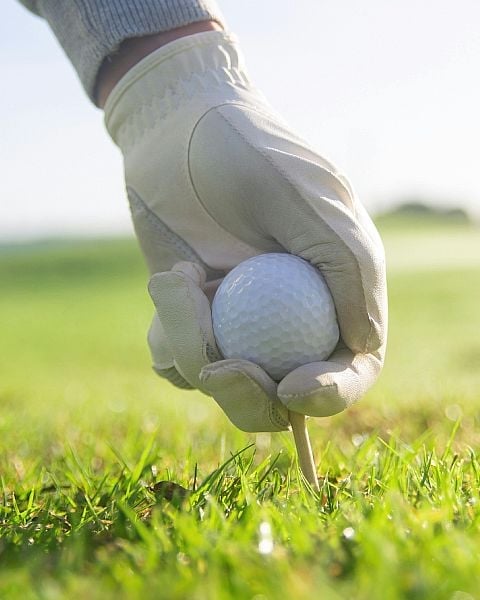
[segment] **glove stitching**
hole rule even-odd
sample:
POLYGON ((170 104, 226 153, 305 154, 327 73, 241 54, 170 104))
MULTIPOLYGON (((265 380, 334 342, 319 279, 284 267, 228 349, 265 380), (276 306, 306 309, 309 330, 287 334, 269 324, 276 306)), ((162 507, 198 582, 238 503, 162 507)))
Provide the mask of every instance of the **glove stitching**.
POLYGON ((224 275, 223 271, 213 269, 207 265, 193 248, 180 236, 174 231, 161 219, 153 212, 143 199, 132 186, 127 186, 127 194, 129 198, 133 221, 135 224, 135 219, 134 208, 141 210, 143 215, 162 240, 169 251, 173 251, 179 259, 197 263, 204 269, 207 274, 209 279, 217 279, 224 275), (136 208, 133 203, 137 203, 136 208))
POLYGON ((284 419, 279 411, 272 402, 269 405, 269 416, 272 422, 276 425, 280 427, 287 427, 290 425, 289 424, 288 420, 284 419))
POLYGON ((209 361, 209 363, 215 362, 222 359, 222 358, 217 348, 213 346, 212 345, 208 340, 204 340, 204 346, 205 350, 204 353, 206 357, 209 361))
MULTIPOLYGON (((196 131, 202 120, 211 112, 225 106, 236 106, 245 108, 249 108, 249 105, 236 101, 229 101, 211 107, 200 116, 192 129, 187 147, 187 174, 193 194, 203 209, 217 226, 223 231, 227 233, 234 238, 239 249, 245 250, 252 256, 252 251, 256 254, 261 254, 266 251, 253 245, 250 241, 239 238, 238 234, 231 231, 219 222, 203 201, 199 192, 194 182, 192 172, 190 160, 192 143, 196 131)), ((259 114, 268 114, 256 109, 259 114)))
MULTIPOLYGON (((269 156, 252 144, 227 116, 218 111, 218 116, 226 122, 254 152, 259 154, 272 166, 275 171, 279 172, 295 194, 303 198, 302 195, 285 171, 271 160, 269 156)), ((322 217, 320 216, 323 223, 345 247, 357 266, 360 277, 361 286, 364 302, 369 324, 369 330, 366 336, 366 340, 363 347, 362 352, 367 353, 372 338, 375 332, 372 326, 372 320, 367 305, 367 300, 365 292, 363 272, 360 264, 355 254, 322 217)), ((236 102, 231 103, 226 103, 211 108, 198 120, 191 134, 188 150, 188 155, 190 159, 190 153, 191 145, 195 131, 202 119, 210 112, 225 106, 235 105, 263 114, 255 108, 242 103, 236 102)), ((192 187, 197 198, 209 215, 215 220, 215 218, 207 208, 194 184, 189 162, 189 175, 192 187)), ((312 208, 307 201, 306 205, 311 212, 312 208)), ((357 227, 361 228, 360 224, 356 223, 357 227)), ((329 174, 335 175, 326 169, 329 174)), ((315 212, 315 216, 318 216, 315 212)))
POLYGON ((314 396, 320 390, 334 390, 334 389, 338 392, 338 384, 332 384, 326 385, 311 391, 307 393, 299 393, 281 394, 281 399, 292 399, 307 398, 310 396, 314 396))
MULTIPOLYGON (((339 399, 343 404, 343 406, 339 408, 335 408, 335 413, 329 410, 328 414, 322 416, 332 416, 349 408, 358 398, 351 399, 348 395, 342 396, 339 394, 338 384, 330 384, 320 388, 322 392, 325 390, 329 392, 334 392, 338 401, 339 399)), ((282 394, 281 399, 283 402, 283 398, 289 406, 288 407, 290 410, 290 401, 294 402, 298 400, 311 401, 315 396, 317 391, 312 391, 306 394, 282 394)), ((324 399, 323 405, 329 409, 333 408, 331 400, 325 401, 327 399, 324 399)), ((318 417, 323 415, 314 415, 318 417)))
MULTIPOLYGON (((189 77, 179 78, 171 81, 162 94, 152 93, 149 99, 137 103, 122 122, 118 124, 114 130, 107 124, 111 136, 124 152, 134 146, 153 126, 167 118, 169 114, 187 104, 193 97, 197 99, 202 98, 203 104, 207 106, 209 95, 214 91, 219 91, 225 86, 233 88, 238 88, 250 94, 254 97, 256 92, 249 82, 245 73, 237 68, 226 69, 225 67, 217 68, 209 67, 199 76, 196 72, 189 77), (225 81, 225 74, 226 70, 230 76, 229 81, 225 81), (193 83, 197 83, 197 88, 193 83)), ((242 104, 234 100, 233 101, 220 103, 218 106, 229 104, 242 104)), ((207 110, 205 114, 217 107, 213 107, 207 110)))
MULTIPOLYGON (((206 331, 201 326, 200 330, 201 336, 201 349, 202 357, 206 364, 210 364, 211 362, 208 355, 212 348, 216 347, 210 343, 209 338, 206 331)), ((197 303, 195 302, 191 293, 190 286, 186 280, 185 282, 184 276, 178 274, 180 280, 182 280, 182 284, 185 292, 189 299, 190 306, 192 306, 195 312, 195 318, 197 323, 201 323, 201 319, 199 318, 198 309, 197 303)), ((201 381, 199 380, 199 372, 196 376, 197 381, 201 381)), ((211 331, 213 337, 213 327, 211 331)))
MULTIPOLYGON (((282 427, 283 428, 289 425, 288 420, 284 419, 280 412, 274 404, 274 401, 268 397, 268 394, 264 388, 253 378, 246 372, 240 369, 234 367, 230 367, 230 372, 238 374, 244 377, 251 383, 253 387, 263 395, 267 395, 267 401, 268 415, 272 424, 278 427, 282 427)), ((207 374, 207 378, 203 382, 208 381, 209 374, 207 374)), ((219 370, 222 370, 222 367, 219 367, 219 370)))
MULTIPOLYGON (((280 412, 274 404, 273 400, 267 397, 267 406, 270 420, 274 425, 282 427, 288 426, 289 422, 283 418, 280 412)), ((253 378, 247 373, 238 369, 233 368, 232 370, 243 375, 252 383, 254 387, 262 393, 268 395, 264 388, 253 378)))
POLYGON ((166 369, 159 369, 153 365, 152 368, 156 374, 170 382, 171 384, 180 389, 194 389, 183 376, 179 373, 175 367, 173 367, 166 369))
MULTIPOLYGON (((280 173, 291 188, 297 195, 303 198, 301 193, 290 178, 287 172, 272 161, 270 157, 259 149, 254 146, 232 122, 228 117, 220 113, 219 112, 220 117, 237 133, 250 148, 262 156, 276 171, 280 173)), ((367 314, 369 322, 369 332, 367 335, 367 341, 363 351, 366 352, 366 347, 373 332, 371 322, 371 318, 367 307, 367 303, 364 285, 362 268, 356 256, 347 244, 338 235, 323 218, 319 215, 324 224, 342 244, 346 248, 356 264, 359 272, 361 275, 361 285, 367 314)), ((312 210, 310 205, 307 201, 306 205, 310 211, 312 210)))

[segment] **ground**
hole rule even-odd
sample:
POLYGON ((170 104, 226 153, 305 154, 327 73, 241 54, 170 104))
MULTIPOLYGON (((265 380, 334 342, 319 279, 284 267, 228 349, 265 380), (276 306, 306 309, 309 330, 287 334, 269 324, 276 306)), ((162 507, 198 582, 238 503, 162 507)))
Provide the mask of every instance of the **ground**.
POLYGON ((2 249, 0 253, 1 311, 0 410, 0 598, 129 598, 204 599, 419 598, 472 600, 480 588, 480 436, 478 412, 480 407, 480 229, 467 224, 423 223, 387 220, 381 224, 389 259, 390 339, 385 373, 364 400, 347 412, 328 419, 310 419, 309 427, 321 477, 321 493, 315 496, 300 480, 290 433, 253 436, 235 430, 212 400, 196 392, 181 392, 158 379, 150 369, 148 351, 144 340, 152 310, 145 288, 146 272, 134 240, 71 242, 2 249), (172 481, 194 492, 161 482, 172 481))

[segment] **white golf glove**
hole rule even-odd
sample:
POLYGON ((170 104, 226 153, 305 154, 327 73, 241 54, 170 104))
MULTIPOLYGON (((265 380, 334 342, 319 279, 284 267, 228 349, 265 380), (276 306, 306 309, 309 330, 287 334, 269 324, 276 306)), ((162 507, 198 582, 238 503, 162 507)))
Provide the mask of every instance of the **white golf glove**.
POLYGON ((334 415, 360 398, 376 379, 383 365, 387 326, 387 310, 384 253, 378 233, 344 177, 304 141, 292 133, 248 79, 234 38, 222 32, 208 32, 178 39, 143 59, 116 85, 105 106, 107 128, 124 155, 127 189, 136 232, 152 275, 149 290, 157 310, 149 335, 155 371, 180 387, 197 388, 212 396, 238 428, 247 431, 277 431, 289 428, 288 410, 312 416, 334 415), (341 336, 340 343, 328 361, 307 364, 291 372, 278 385, 258 366, 240 359, 222 360, 213 336, 210 307, 211 297, 224 275, 241 261, 260 253, 286 251, 300 256, 321 270, 334 299, 341 336))

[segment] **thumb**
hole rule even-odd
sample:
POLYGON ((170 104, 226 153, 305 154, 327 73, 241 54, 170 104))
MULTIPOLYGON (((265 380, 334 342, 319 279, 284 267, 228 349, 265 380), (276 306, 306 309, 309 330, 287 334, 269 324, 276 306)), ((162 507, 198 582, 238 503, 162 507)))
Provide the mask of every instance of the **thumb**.
POLYGON ((300 367, 288 374, 279 384, 277 393, 280 400, 289 410, 310 416, 323 417, 333 415, 342 411, 362 397, 367 390, 375 381, 382 367, 383 361, 383 347, 380 352, 369 354, 353 354, 349 349, 338 349, 327 361, 311 363, 300 367))

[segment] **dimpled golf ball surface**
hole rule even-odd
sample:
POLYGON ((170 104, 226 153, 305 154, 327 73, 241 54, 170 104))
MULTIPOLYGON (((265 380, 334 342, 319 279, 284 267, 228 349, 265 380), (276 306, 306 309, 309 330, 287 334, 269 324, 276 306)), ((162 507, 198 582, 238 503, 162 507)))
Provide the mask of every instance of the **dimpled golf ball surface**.
POLYGON ((243 262, 229 272, 216 292, 212 307, 213 328, 218 347, 225 358, 242 358, 260 365, 273 379, 278 381, 295 368, 308 363, 324 360, 330 355, 338 342, 339 334, 333 301, 327 286, 319 271, 303 259, 289 254, 271 253, 254 257, 243 262))

